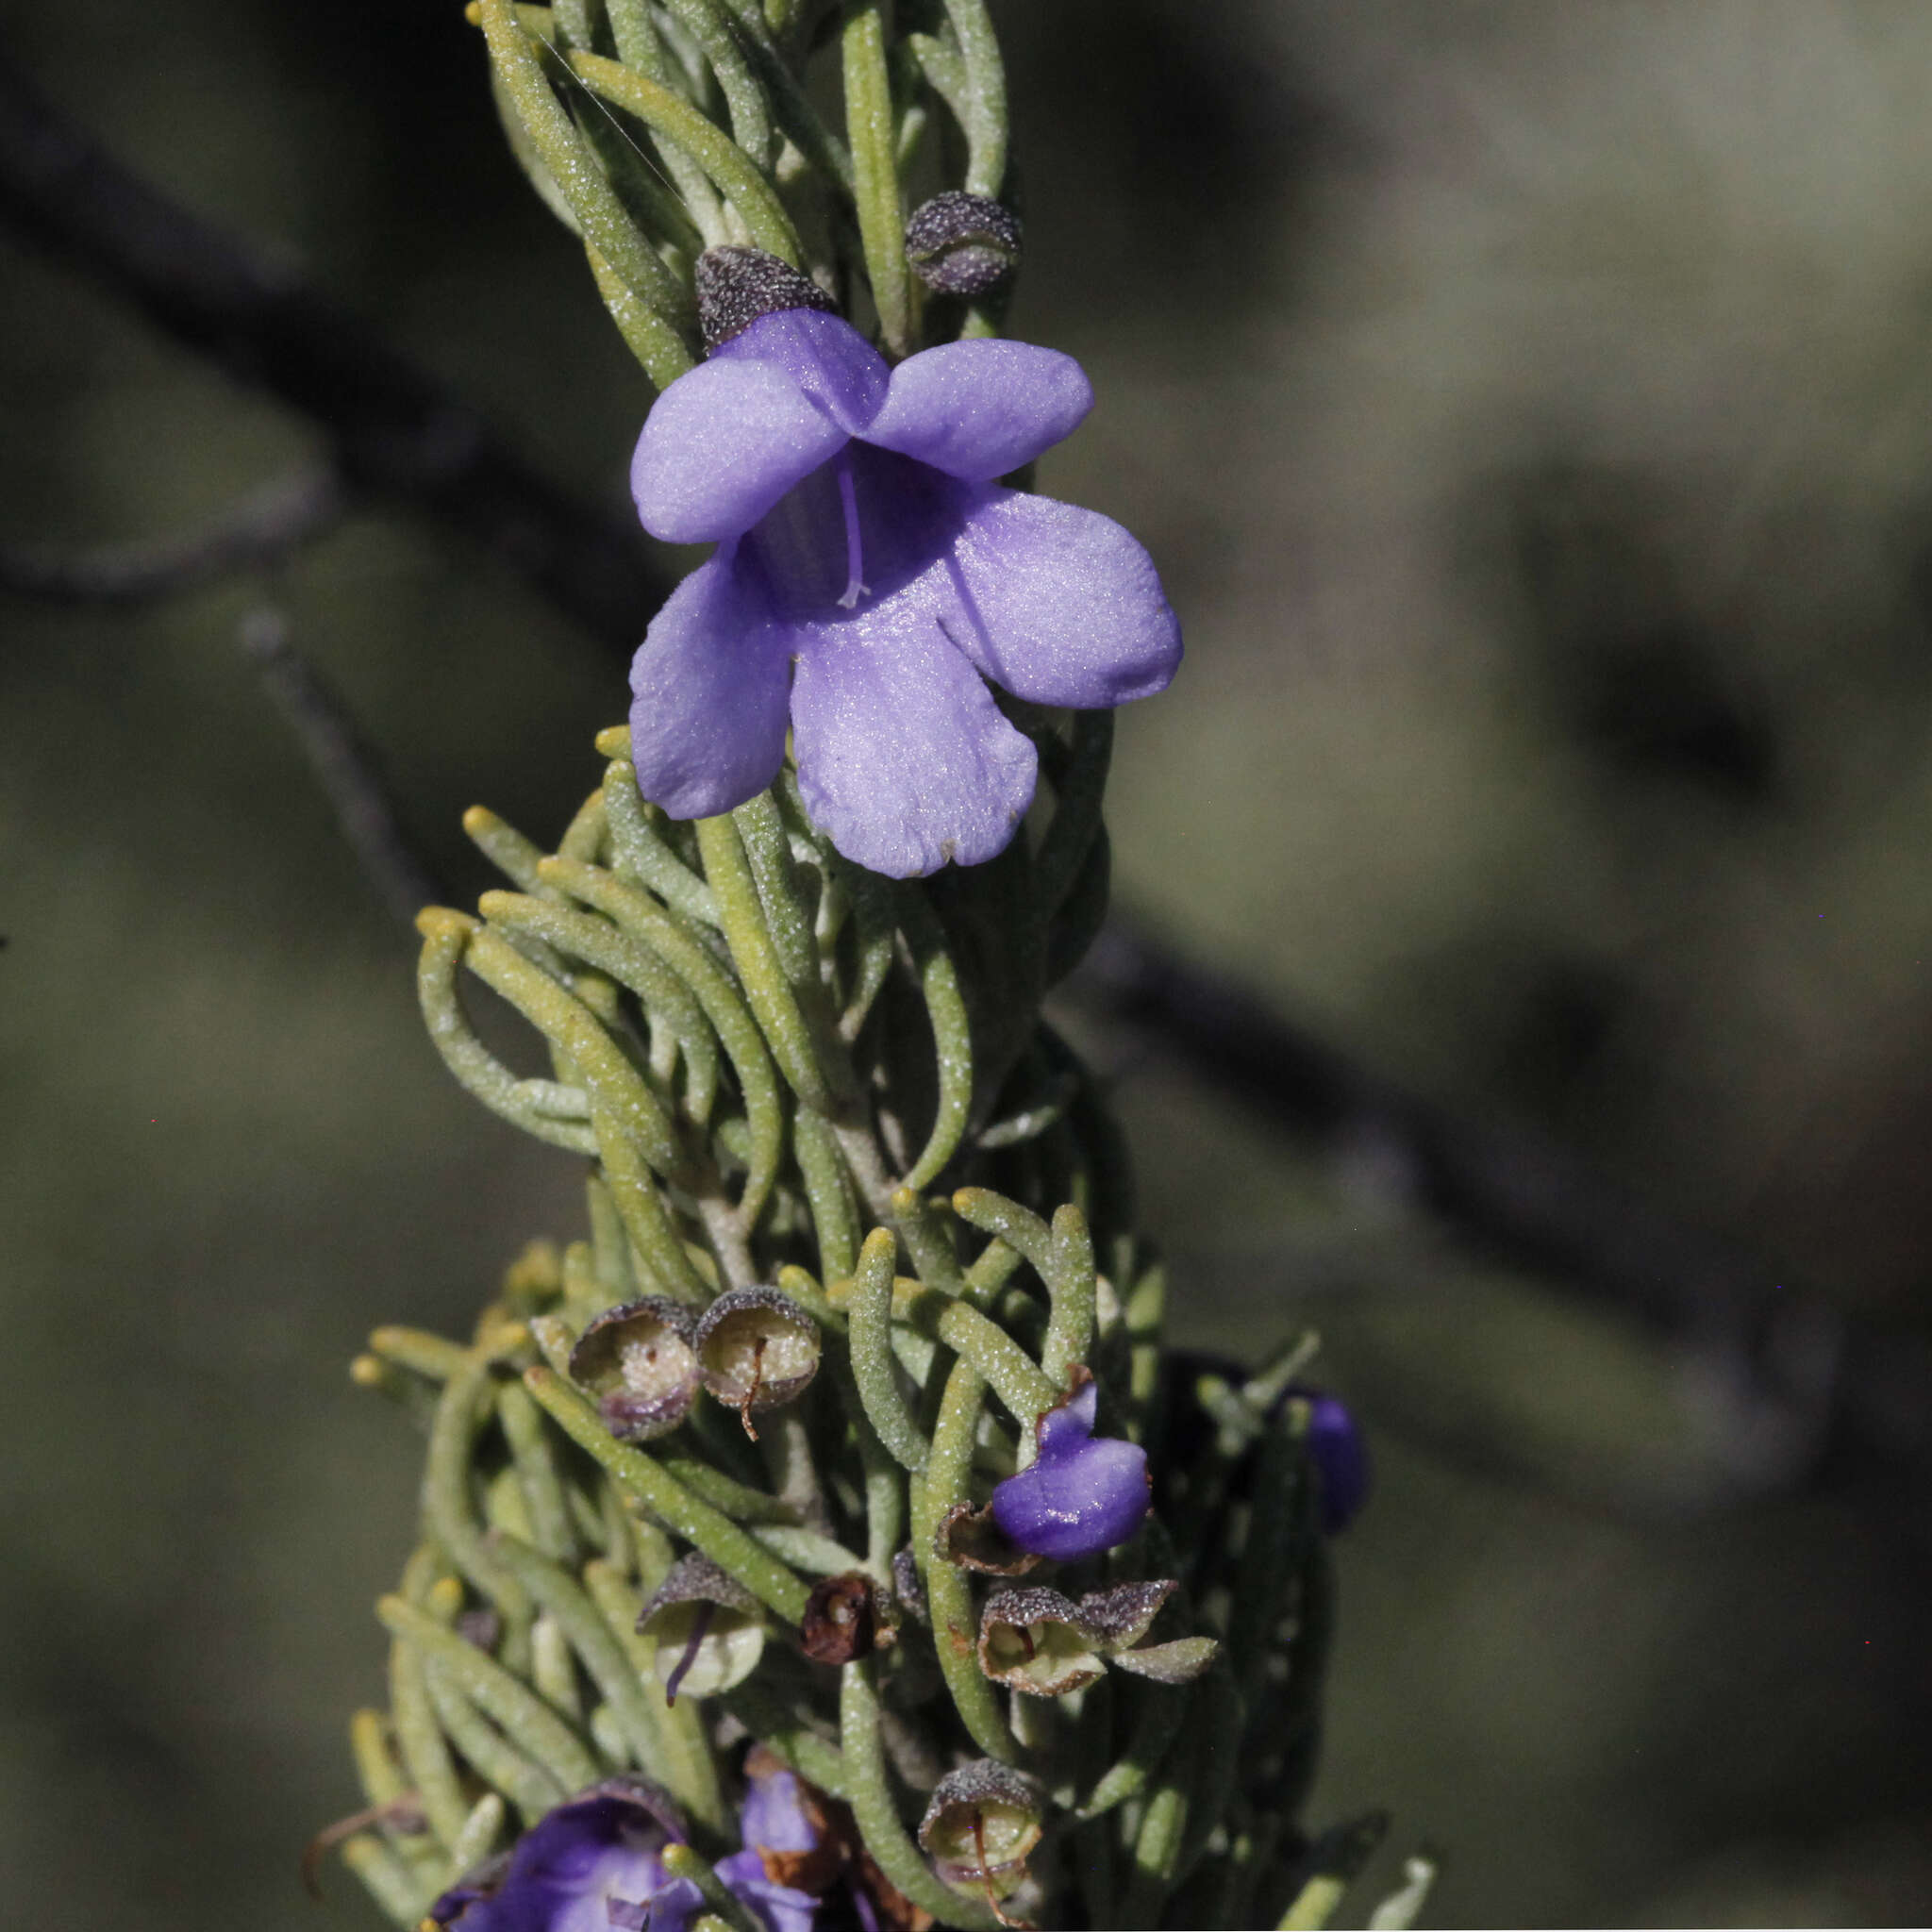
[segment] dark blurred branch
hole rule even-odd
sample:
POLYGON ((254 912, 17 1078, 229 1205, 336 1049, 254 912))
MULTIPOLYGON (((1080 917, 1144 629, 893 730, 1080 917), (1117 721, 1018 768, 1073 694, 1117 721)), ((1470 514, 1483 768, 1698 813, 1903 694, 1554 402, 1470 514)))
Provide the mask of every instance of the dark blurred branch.
POLYGON ((1474 1245, 1547 1281, 1631 1315, 1685 1349, 1698 1366, 1705 1398, 1721 1412, 1743 1487, 1770 1486, 1803 1474, 1837 1431, 1868 1451, 1932 1476, 1932 1362, 1923 1342, 1842 1319, 1827 1300, 1739 1246, 1678 1222, 1541 1136, 1465 1116, 1397 1087, 1284 1020, 1251 991, 1195 965, 1116 916, 1065 991, 1107 1023, 1148 1036, 1216 1088, 1276 1127, 1339 1154, 1355 1156, 1474 1245))
POLYGON ((443 901, 445 895, 402 827, 381 771, 342 702, 290 642, 285 616, 271 606, 253 610, 242 623, 240 642, 258 671, 267 692, 294 731, 341 828, 374 889, 391 912, 408 925, 424 906, 443 901))
MULTIPOLYGON (((1932 1474, 1932 1366, 1913 1347, 1840 1322, 1824 1299, 1779 1284, 1757 1259, 1673 1222, 1535 1135, 1477 1124, 1393 1087, 1282 1021, 1251 994, 1195 968, 1117 921, 1069 990, 1117 1022, 1155 1035, 1218 1088, 1291 1131, 1368 1154, 1467 1239, 1645 1321, 1690 1349, 1737 1414, 1740 1453, 1769 1481, 1807 1467, 1830 1426, 1841 1424, 1867 1445, 1932 1474)), ((327 432, 343 484, 417 508, 492 550, 553 606, 613 650, 628 654, 669 589, 632 526, 572 497, 526 465, 461 401, 285 264, 205 223, 125 169, 0 59, 0 221, 110 288, 175 339, 304 413, 327 432)), ((300 733, 346 831, 388 902, 406 911, 434 892, 399 834, 380 783, 340 709, 282 640, 259 643, 271 687, 300 733)))
POLYGON ((0 591, 62 604, 132 604, 186 592, 242 570, 282 563, 299 548, 336 526, 348 506, 340 475, 329 465, 307 465, 241 500, 212 523, 187 535, 81 552, 0 542, 0 591))
POLYGON ((565 614, 614 649, 631 650, 670 586, 654 566, 636 525, 587 506, 535 471, 446 387, 397 354, 358 318, 314 289, 291 264, 206 223, 117 162, 85 130, 59 112, 11 65, 0 58, 0 221, 58 259, 92 275, 175 340, 308 417, 325 431, 350 487, 402 501, 495 552, 565 614))

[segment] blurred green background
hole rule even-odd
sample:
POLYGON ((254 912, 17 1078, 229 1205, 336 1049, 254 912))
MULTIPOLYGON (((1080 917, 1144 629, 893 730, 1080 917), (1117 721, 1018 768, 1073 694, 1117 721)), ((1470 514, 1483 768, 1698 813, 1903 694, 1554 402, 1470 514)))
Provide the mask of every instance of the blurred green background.
MULTIPOLYGON (((1128 522, 1160 559, 1191 654, 1173 694, 1124 715, 1112 808, 1120 901, 1390 1074, 1479 1115, 1536 1123, 1694 1222, 1732 1235, 1901 1339, 1930 1327, 1932 638, 1932 15, 1910 2, 1647 0, 1588 7, 1441 0, 1014 0, 1005 8, 1030 246, 1014 331, 1078 354, 1102 402, 1041 485, 1128 522)), ((497 564, 399 514, 367 512, 283 571, 130 615, 0 604, 0 1220, 7 1373, 0 1410, 0 1860, 13 1924, 173 1927, 375 1923, 342 1873, 315 1909, 294 1885, 302 1841, 356 1801, 341 1734, 351 1706, 379 1699, 382 1646, 369 1610, 410 1539, 415 1441, 343 1372, 369 1326, 391 1319, 456 1330, 525 1238, 577 1231, 579 1175, 469 1104, 419 1034, 407 943, 375 903, 236 641, 242 616, 271 600, 378 747, 411 827, 464 898, 485 883, 456 820, 480 799, 547 841, 598 775, 590 735, 624 709, 622 674, 497 564)), ((1469 1256, 1405 1204, 1386 1149, 1291 1147, 1144 1046, 1087 1027, 1138 1143, 1148 1227, 1175 1257, 1180 1336, 1253 1354, 1311 1321, 1369 1422, 1381 1488, 1341 1551, 1343 1622, 1317 1819, 1389 1803, 1395 1848, 1427 1839, 1450 1853, 1433 1924, 1915 1924, 1932 1912, 1926 1494, 1901 1472, 1829 1456, 1798 1486, 1747 1495, 1721 1369, 1469 1256)), ((475 399, 557 477, 612 504, 648 397, 581 269, 501 151, 475 39, 453 1, 368 10, 218 0, 186 10, 83 0, 8 10, 7 49, 123 156, 205 214, 276 244, 475 399)), ((0 537, 86 544, 187 528, 305 454, 311 434, 0 234, 0 537)))

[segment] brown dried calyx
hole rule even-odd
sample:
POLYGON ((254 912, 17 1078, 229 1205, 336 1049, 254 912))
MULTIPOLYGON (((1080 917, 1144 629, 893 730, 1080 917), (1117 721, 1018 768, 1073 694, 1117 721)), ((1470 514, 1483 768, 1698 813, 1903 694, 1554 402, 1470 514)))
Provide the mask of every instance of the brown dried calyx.
POLYGON ((838 1665, 864 1657, 876 1647, 891 1641, 896 1633, 880 1614, 882 1607, 873 1579, 856 1571, 823 1578, 810 1591, 801 1629, 801 1646, 806 1656, 817 1662, 838 1665))
POLYGON ((941 1519, 934 1535, 935 1553, 941 1560, 982 1574, 1017 1577, 1029 1572, 1042 1559, 1036 1554, 1024 1549, 1005 1534, 993 1518, 990 1506, 976 1508, 964 1503, 953 1506, 941 1519))
MULTIPOLYGON (((856 1891, 863 1894, 883 1932, 930 1932, 936 1922, 931 1914, 902 1894, 880 1869, 867 1848, 847 1803, 799 1778, 800 1798, 820 1842, 812 1853, 791 1854, 758 1847, 767 1875, 773 1882, 822 1897, 841 1875, 856 1891)), ((754 1744, 744 1760, 747 1776, 761 1776, 780 1763, 762 1744, 754 1744)))

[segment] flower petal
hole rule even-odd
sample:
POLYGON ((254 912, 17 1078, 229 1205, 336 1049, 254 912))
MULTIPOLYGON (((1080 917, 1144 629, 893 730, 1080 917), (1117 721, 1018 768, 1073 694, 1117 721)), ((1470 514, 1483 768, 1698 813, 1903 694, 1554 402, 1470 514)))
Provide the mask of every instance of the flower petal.
POLYGON ((781 371, 803 394, 848 435, 858 435, 875 415, 888 393, 889 371, 883 358, 847 323, 834 314, 800 308, 771 312, 716 348, 708 364, 761 365, 781 371))
POLYGON ((1074 1560, 1117 1545, 1136 1532, 1148 1510, 1151 1494, 1145 1450, 1117 1438, 1091 1438, 1097 1412, 1098 1386, 1089 1379, 1055 1408, 1042 1413, 1036 1422, 1037 1458, 1030 1466, 996 1486, 990 1504, 992 1516, 1002 1532, 1023 1548, 1057 1560, 1074 1560))
POLYGON ((968 513, 952 553, 953 575, 965 618, 954 640, 986 675, 1018 696, 1039 703, 1098 709, 1150 695, 1168 685, 1183 655, 1179 627, 1146 549, 1123 527, 1098 512, 1014 491, 991 489, 968 513))
POLYGON ((732 1893, 769 1932, 812 1932, 819 1909, 819 1900, 802 1890, 771 1881, 758 1852, 749 1848, 721 1859, 715 1869, 732 1893))
POLYGON ((741 1811, 741 1838, 747 1849, 802 1853, 817 1848, 821 1838, 805 1811, 799 1778, 790 1771, 778 1770, 762 1776, 753 1775, 741 1811))
POLYGON ((995 1487, 991 1506, 995 1521, 1012 1541, 1044 1557, 1068 1562, 1115 1546, 1133 1536, 1147 1513, 1150 1496, 1145 1451, 1122 1439, 1103 1438, 1088 1441, 1067 1456, 1050 1463, 1043 1458, 995 1487))
POLYGON ((783 760, 789 667, 786 632, 772 622, 762 601, 737 568, 733 547, 728 546, 683 581, 653 620, 632 664, 632 754, 641 795, 680 819, 713 815, 740 805, 770 782, 783 760))
POLYGON ((679 377, 660 395, 647 418, 632 461, 630 484, 640 518, 648 532, 667 541, 696 542, 732 538, 752 527, 791 488, 842 447, 849 436, 783 367, 769 361, 734 359, 723 353, 679 377))
POLYGON ((1033 797, 1038 759, 1032 744, 1003 718, 979 676, 941 633, 933 606, 933 574, 858 609, 847 620, 799 625, 800 652, 791 707, 794 748, 805 804, 845 858, 896 878, 926 874, 952 861, 967 866, 992 858, 1009 842, 1033 797))
POLYGON ((431 1919, 461 1932, 609 1932, 611 1901, 639 1902, 658 1896, 664 1882, 659 1855, 667 1834, 652 1809, 621 1781, 613 1781, 549 1812, 519 1840, 498 1888, 483 1896, 462 1886, 431 1907, 431 1919))
POLYGON ((1060 352, 1008 340, 973 340, 942 345, 915 355, 893 370, 883 406, 868 424, 853 431, 867 441, 900 452, 966 481, 988 482, 1018 468, 1072 433, 1092 406, 1092 388, 1076 361, 1060 352))
POLYGON ((1053 1408, 1042 1412, 1036 1420, 1036 1443, 1041 1456, 1050 1460, 1072 1454, 1091 1437, 1097 1423, 1098 1384, 1091 1379, 1082 1382, 1072 1394, 1053 1408))

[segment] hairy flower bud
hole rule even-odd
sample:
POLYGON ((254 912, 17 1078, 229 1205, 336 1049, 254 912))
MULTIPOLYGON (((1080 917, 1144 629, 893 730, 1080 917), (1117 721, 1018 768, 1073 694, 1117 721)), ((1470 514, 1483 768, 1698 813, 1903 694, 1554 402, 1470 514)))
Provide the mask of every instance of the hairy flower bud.
POLYGON ((894 1596, 903 1609, 920 1624, 930 1624, 930 1611, 927 1594, 913 1549, 908 1545, 895 1553, 891 1564, 894 1596))
POLYGON ((1124 1583, 1083 1596, 1076 1607, 1080 1623, 1098 1647, 1110 1655, 1140 1643, 1148 1633, 1163 1606, 1178 1586, 1175 1578, 1124 1583))
POLYGON ((947 191, 924 203, 909 218, 904 237, 909 266, 928 287, 946 294, 972 298, 992 288, 1019 265, 1023 232, 1018 217, 995 200, 961 191, 947 191))
POLYGON ((670 1298, 652 1296, 604 1312, 591 1322, 572 1350, 568 1363, 572 1379, 594 1397, 607 1426, 619 1441, 644 1441, 668 1432, 683 1420, 695 1398, 699 1383, 698 1360, 693 1346, 693 1313, 688 1307, 670 1298))

